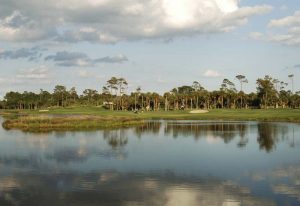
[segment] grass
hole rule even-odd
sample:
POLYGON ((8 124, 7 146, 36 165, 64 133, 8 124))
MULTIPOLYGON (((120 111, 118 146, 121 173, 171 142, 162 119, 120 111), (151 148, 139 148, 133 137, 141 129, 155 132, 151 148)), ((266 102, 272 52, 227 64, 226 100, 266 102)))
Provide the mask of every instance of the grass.
POLYGON ((135 117, 117 117, 107 116, 103 117, 99 116, 85 115, 69 116, 53 117, 42 115, 30 115, 26 116, 22 116, 8 119, 2 124, 5 129, 19 129, 23 131, 36 132, 58 131, 67 130, 90 130, 102 128, 106 128, 123 127, 142 124, 144 122, 142 119, 135 117))
POLYGON ((41 113, 38 111, 31 111, 27 110, 21 111, 14 110, 8 111, 2 111, 2 114, 11 116, 17 118, 9 119, 3 124, 7 128, 17 128, 25 130, 37 130, 38 128, 47 130, 68 129, 83 129, 124 126, 140 123, 144 120, 158 119, 175 120, 219 120, 258 121, 300 122, 300 109, 230 109, 216 109, 212 110, 208 113, 200 114, 190 114, 189 111, 157 111, 145 112, 137 114, 129 111, 110 111, 97 107, 71 107, 69 108, 53 108, 46 112, 41 113))

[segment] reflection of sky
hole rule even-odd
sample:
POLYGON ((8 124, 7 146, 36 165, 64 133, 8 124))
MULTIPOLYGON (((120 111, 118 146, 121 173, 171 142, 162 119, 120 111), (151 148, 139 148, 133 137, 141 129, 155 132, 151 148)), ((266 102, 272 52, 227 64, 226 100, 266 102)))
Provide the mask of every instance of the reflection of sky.
MULTIPOLYGON (((300 127, 294 124, 268 123, 259 126, 256 122, 242 123, 230 123, 190 122, 161 122, 149 123, 141 128, 130 128, 126 129, 86 132, 54 132, 47 134, 33 134, 16 131, 8 131, 0 130, 0 168, 1 188, 6 184, 13 188, 20 185, 20 176, 27 174, 39 174, 42 182, 45 177, 50 178, 51 174, 73 176, 82 178, 85 174, 96 173, 102 174, 96 180, 101 183, 118 178, 121 174, 162 174, 169 172, 179 177, 201 178, 209 182, 211 176, 221 182, 236 182, 237 187, 245 186, 245 190, 259 196, 266 197, 271 200, 277 195, 292 198, 299 198, 300 170, 296 165, 300 165, 299 157, 300 127), (270 151, 266 151, 259 143, 272 143, 270 151), (264 131, 272 131, 266 140, 258 142, 258 137, 265 138, 264 131), (104 173, 105 171, 117 171, 113 174, 104 173), (245 144, 242 148, 240 145, 242 140, 245 144), (290 168, 287 171, 281 168, 290 168), (294 147, 290 146, 294 141, 294 147), (263 128, 259 132, 258 128, 263 128)), ((176 184, 165 190, 165 197, 173 196, 179 197, 191 205, 193 201, 199 201, 199 190, 205 193, 205 187, 192 192, 184 184, 183 180, 178 189, 176 184)), ((95 179, 86 179, 80 180, 84 188, 90 189, 95 187, 95 179)), ((221 205, 240 205, 232 196, 222 196, 227 202, 223 201, 221 205)), ((147 180, 145 184, 146 188, 159 187, 157 180, 147 180)), ((170 202, 164 205, 173 205, 174 198, 170 198, 170 202)), ((61 180, 54 179, 53 181, 59 181, 62 186, 61 180)))
POLYGON ((252 195, 248 188, 240 186, 233 182, 226 182, 211 178, 209 180, 184 177, 184 178, 169 174, 160 175, 158 174, 127 174, 110 171, 105 172, 82 174, 72 173, 74 174, 44 175, 17 175, 14 177, 0 179, 0 189, 1 193, 6 195, 2 199, 8 202, 13 202, 17 203, 21 197, 27 200, 26 206, 35 203, 32 205, 47 205, 47 200, 51 200, 51 205, 56 205, 60 202, 66 205, 104 205, 135 205, 168 206, 185 205, 194 206, 198 205, 221 206, 235 206, 242 205, 246 206, 259 205, 266 205, 264 206, 274 205, 274 201, 266 199, 262 197, 256 197, 252 195), (18 197, 14 191, 18 190, 23 191, 18 197), (41 190, 34 190, 40 186, 41 190))

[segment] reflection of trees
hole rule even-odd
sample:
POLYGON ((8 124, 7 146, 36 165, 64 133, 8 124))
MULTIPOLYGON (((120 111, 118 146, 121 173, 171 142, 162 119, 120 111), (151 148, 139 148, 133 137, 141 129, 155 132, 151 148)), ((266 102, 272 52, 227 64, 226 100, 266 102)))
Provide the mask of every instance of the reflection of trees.
POLYGON ((127 138, 126 130, 124 129, 120 129, 118 130, 104 130, 103 132, 103 136, 104 138, 107 142, 113 149, 118 149, 116 148, 122 147, 126 145, 127 145, 128 141, 128 136, 127 138))
POLYGON ((148 121, 143 124, 136 127, 135 128, 135 134, 139 137, 141 137, 142 134, 147 133, 155 134, 159 134, 160 129, 162 124, 160 121, 148 121))
POLYGON ((248 129, 246 124, 238 124, 235 126, 237 126, 239 134, 240 139, 238 143, 237 144, 238 147, 241 148, 245 147, 247 144, 249 140, 248 139, 246 136, 246 133, 247 129, 248 129))
POLYGON ((234 137, 238 135, 242 138, 244 138, 246 133, 247 127, 247 125, 242 123, 215 123, 211 122, 211 123, 188 122, 167 122, 165 126, 165 134, 171 135, 175 138, 179 136, 192 136, 196 139, 209 136, 215 138, 221 138, 223 139, 225 143, 229 143, 234 137))
POLYGON ((276 145, 276 141, 277 143, 279 140, 279 134, 281 134, 281 138, 283 139, 286 138, 286 135, 288 131, 288 127, 285 125, 280 125, 272 123, 258 123, 257 127, 258 131, 258 135, 257 140, 259 144, 260 148, 260 149, 265 150, 268 152, 271 152, 276 145))
POLYGON ((248 143, 249 140, 247 140, 249 139, 241 136, 239 142, 237 144, 238 147, 241 148, 245 147, 248 143))

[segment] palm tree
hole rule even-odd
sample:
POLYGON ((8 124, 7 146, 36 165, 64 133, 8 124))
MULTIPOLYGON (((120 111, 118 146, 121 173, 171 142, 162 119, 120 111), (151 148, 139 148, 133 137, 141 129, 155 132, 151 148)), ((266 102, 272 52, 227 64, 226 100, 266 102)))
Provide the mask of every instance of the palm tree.
POLYGON ((294 93, 294 74, 291 74, 287 76, 291 79, 292 90, 292 93, 294 93))
POLYGON ((128 85, 127 81, 123 78, 119 78, 118 80, 117 78, 117 84, 119 88, 119 93, 121 97, 125 92, 126 86, 128 85))
POLYGON ((135 96, 135 112, 137 109, 137 96, 140 96, 141 91, 141 87, 139 85, 136 89, 135 96))
POLYGON ((111 79, 107 81, 107 86, 110 90, 110 92, 112 95, 114 90, 115 92, 116 93, 117 93, 116 90, 117 92, 118 86, 117 88, 118 83, 118 79, 116 77, 112 77, 111 79))
POLYGON ((196 97, 196 109, 198 109, 199 105, 199 100, 200 92, 204 90, 204 86, 203 88, 200 83, 198 81, 194 81, 192 87, 194 89, 196 97))
POLYGON ((75 87, 72 87, 69 92, 70 96, 72 98, 74 105, 76 101, 77 98, 78 100, 78 95, 75 87))
POLYGON ((243 106, 243 83, 248 83, 248 81, 244 75, 238 75, 237 74, 236 79, 238 79, 240 83, 240 91, 241 105, 241 109, 243 106))

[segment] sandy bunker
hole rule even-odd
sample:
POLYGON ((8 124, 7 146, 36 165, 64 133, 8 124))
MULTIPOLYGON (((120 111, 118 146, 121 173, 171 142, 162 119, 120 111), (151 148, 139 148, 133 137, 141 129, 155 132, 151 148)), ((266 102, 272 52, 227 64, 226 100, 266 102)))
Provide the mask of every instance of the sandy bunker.
POLYGON ((198 114, 207 113, 210 111, 206 110, 193 110, 188 113, 194 114, 198 114))

